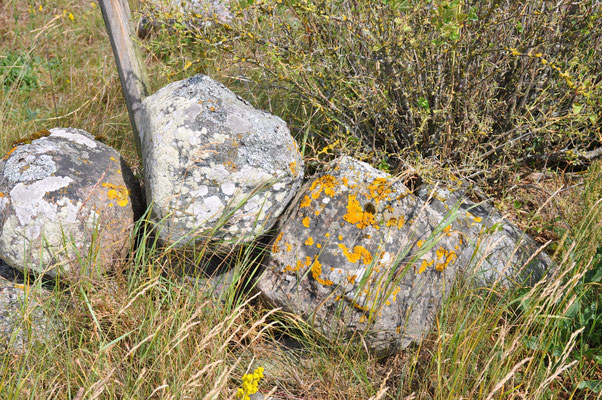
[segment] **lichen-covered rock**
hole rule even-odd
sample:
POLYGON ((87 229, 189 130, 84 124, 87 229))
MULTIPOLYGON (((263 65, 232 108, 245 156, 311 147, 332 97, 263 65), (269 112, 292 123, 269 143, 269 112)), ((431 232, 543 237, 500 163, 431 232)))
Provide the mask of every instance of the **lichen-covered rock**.
POLYGON ((279 118, 254 108, 219 83, 206 76, 198 75, 188 79, 172 83, 145 99, 147 119, 143 132, 151 132, 142 139, 147 201, 152 205, 152 218, 161 224, 160 239, 167 243, 183 244, 194 238, 186 236, 193 232, 201 234, 210 231, 213 237, 229 240, 249 241, 270 228, 299 188, 303 175, 303 160, 285 123, 279 118))
POLYGON ((53 295, 50 291, 37 287, 31 287, 0 280, 0 348, 8 348, 16 352, 22 352, 29 341, 43 341, 50 338, 52 334, 57 332, 61 325, 54 312, 57 308, 53 309, 47 301, 53 295))
POLYGON ((426 205, 423 201, 415 196, 398 180, 348 156, 334 161, 329 170, 305 186, 292 204, 283 219, 281 230, 272 244, 270 258, 265 271, 258 281, 258 287, 265 299, 274 305, 301 316, 333 337, 349 337, 356 333, 361 334, 369 348, 379 355, 389 354, 420 338, 430 327, 436 309, 449 290, 459 266, 465 261, 461 259, 466 244, 453 226, 446 223, 442 214, 426 205))
POLYGON ((539 247, 532 238, 508 221, 488 203, 477 204, 469 200, 465 195, 465 185, 460 180, 444 185, 423 185, 416 194, 441 213, 450 214, 450 218, 454 220, 454 227, 463 234, 469 244, 466 248, 464 258, 471 261, 462 266, 464 272, 469 273, 473 276, 475 285, 483 286, 490 286, 496 282, 502 287, 508 287, 525 284, 533 284, 545 276, 553 265, 549 256, 543 251, 537 254, 539 247))
POLYGON ((95 140, 93 136, 82 130, 70 128, 57 128, 38 133, 39 138, 18 145, 9 151, 0 161, 0 257, 13 267, 22 271, 26 269, 55 276, 59 273, 77 274, 109 269, 115 262, 121 261, 128 250, 129 234, 135 220, 135 212, 140 211, 142 199, 133 176, 121 156, 113 149, 95 140), (83 260, 91 260, 90 265, 83 265, 83 260), (90 259, 92 254, 98 259, 90 259))

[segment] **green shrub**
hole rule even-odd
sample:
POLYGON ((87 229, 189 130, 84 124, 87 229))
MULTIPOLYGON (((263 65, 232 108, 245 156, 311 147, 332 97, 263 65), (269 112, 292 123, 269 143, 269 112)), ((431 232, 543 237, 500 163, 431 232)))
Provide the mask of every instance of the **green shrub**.
POLYGON ((465 174, 489 178, 499 176, 517 164, 578 164, 585 161, 585 153, 601 146, 602 67, 599 55, 602 51, 602 6, 596 1, 545 1, 515 2, 495 0, 412 1, 408 0, 367 1, 351 0, 247 0, 234 7, 237 17, 231 24, 218 24, 220 29, 207 29, 192 21, 180 23, 190 28, 171 31, 171 54, 179 55, 178 72, 193 66, 241 81, 241 90, 249 90, 258 105, 277 113, 293 126, 295 132, 302 138, 311 122, 308 138, 324 146, 337 139, 351 147, 359 148, 363 154, 384 154, 388 164, 397 165, 400 159, 410 156, 431 157, 443 164, 461 168, 465 174))

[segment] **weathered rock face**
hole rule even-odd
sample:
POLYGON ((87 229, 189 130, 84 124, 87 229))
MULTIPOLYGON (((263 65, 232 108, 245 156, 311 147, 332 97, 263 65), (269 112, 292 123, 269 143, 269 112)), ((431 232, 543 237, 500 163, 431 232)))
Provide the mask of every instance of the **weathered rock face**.
POLYGON ((0 280, 0 348, 9 348, 17 352, 23 351, 24 347, 30 340, 37 341, 47 340, 60 326, 60 322, 48 312, 53 307, 46 307, 42 305, 46 299, 51 297, 51 293, 45 289, 37 288, 29 288, 2 280, 0 280))
POLYGON ((269 229, 299 188, 303 175, 303 160, 286 125, 281 119, 254 108, 219 83, 206 76, 198 75, 185 80, 169 84, 145 100, 148 118, 143 132, 153 132, 143 138, 143 155, 145 170, 147 200, 152 206, 152 216, 161 226, 159 235, 164 242, 185 244, 194 237, 187 237, 191 232, 202 233, 215 229, 212 235, 217 238, 248 241, 269 229))
POLYGON ((418 190, 418 196, 422 199, 429 202, 430 206, 444 214, 453 214, 453 227, 463 234, 469 245, 465 250, 464 259, 471 260, 466 264, 461 266, 464 272, 474 274, 475 284, 482 286, 489 286, 496 282, 503 287, 510 287, 519 284, 533 284, 542 279, 554 264, 546 253, 541 252, 535 256, 539 246, 530 237, 508 221, 488 203, 476 204, 464 196, 465 188, 460 180, 447 186, 443 185, 437 187, 425 185, 418 190))
POLYGON ((366 164, 344 156, 333 163, 330 169, 304 187, 288 210, 280 232, 271 246, 271 256, 264 273, 259 279, 258 287, 266 301, 303 317, 333 337, 350 337, 356 332, 362 334, 367 345, 378 355, 388 354, 406 346, 429 329, 436 309, 449 290, 459 266, 465 261, 460 258, 466 247, 461 234, 445 223, 441 213, 429 207, 398 181, 366 164))
POLYGON ((93 272, 87 269, 104 270, 123 259, 128 249, 130 230, 135 220, 135 215, 143 206, 138 187, 131 172, 119 154, 111 148, 95 140, 93 136, 84 131, 70 128, 57 128, 41 132, 39 138, 13 148, 0 161, 0 257, 13 267, 20 270, 26 269, 54 276, 59 273, 76 274, 93 272), (90 253, 97 256, 95 265, 83 266, 77 262, 77 254, 86 259, 90 253))

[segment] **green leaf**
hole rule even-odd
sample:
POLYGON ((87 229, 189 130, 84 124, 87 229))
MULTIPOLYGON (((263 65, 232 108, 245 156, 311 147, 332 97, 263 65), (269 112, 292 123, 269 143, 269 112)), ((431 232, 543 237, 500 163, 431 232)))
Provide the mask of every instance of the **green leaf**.
POLYGON ((602 391, 602 380, 593 380, 591 381, 582 381, 578 384, 577 389, 588 389, 596 393, 601 393, 602 391))
POLYGON ((582 110, 584 105, 583 104, 575 103, 572 106, 572 110, 574 114, 579 114, 582 110))

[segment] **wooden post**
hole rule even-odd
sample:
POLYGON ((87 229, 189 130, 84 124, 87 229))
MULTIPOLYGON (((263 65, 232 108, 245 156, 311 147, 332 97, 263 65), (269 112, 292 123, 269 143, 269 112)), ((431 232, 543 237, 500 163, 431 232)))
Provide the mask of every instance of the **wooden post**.
POLYGON ((142 122, 145 112, 142 101, 148 94, 148 80, 144 64, 140 55, 139 50, 133 40, 133 29, 131 19, 131 14, 127 0, 99 0, 100 6, 113 51, 130 120, 138 153, 142 158, 142 143, 144 135, 149 133, 144 131, 142 122))

